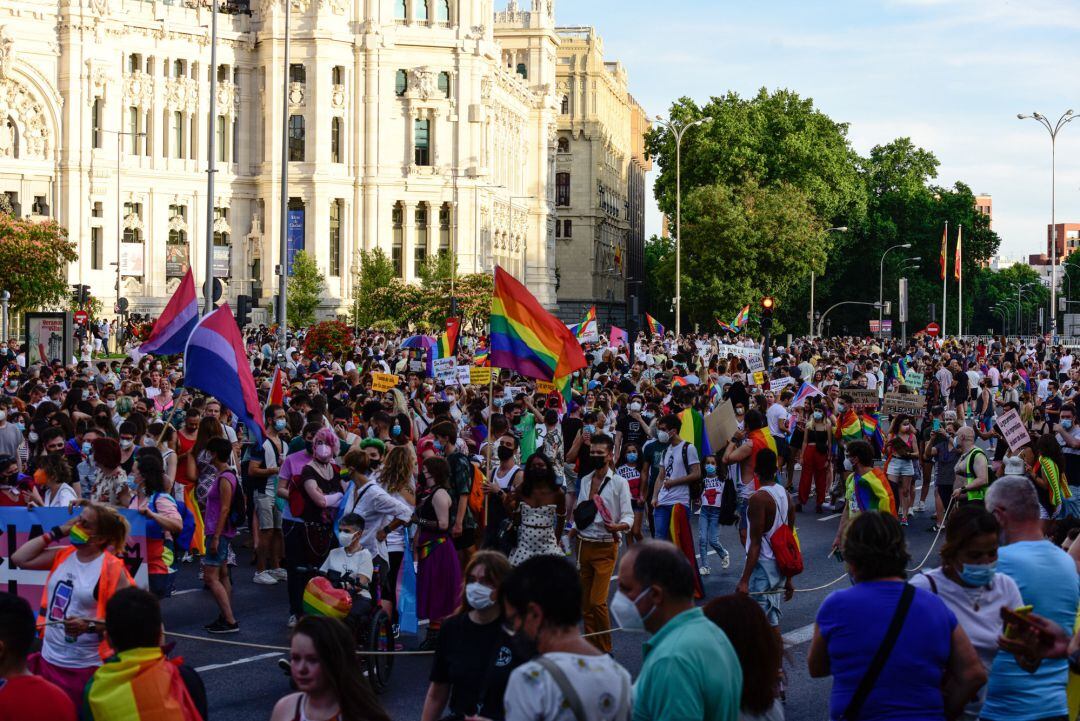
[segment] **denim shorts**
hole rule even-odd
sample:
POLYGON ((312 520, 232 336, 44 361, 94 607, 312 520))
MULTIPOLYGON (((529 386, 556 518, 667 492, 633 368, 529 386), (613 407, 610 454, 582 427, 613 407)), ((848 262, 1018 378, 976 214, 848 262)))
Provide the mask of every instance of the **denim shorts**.
POLYGON ((230 539, 223 537, 219 538, 216 553, 210 554, 210 549, 212 537, 206 536, 206 547, 207 551, 201 560, 202 565, 214 567, 225 566, 227 561, 230 547, 230 539))
POLYGON ((887 472, 888 476, 916 476, 915 460, 911 459, 894 458, 889 461, 887 472))

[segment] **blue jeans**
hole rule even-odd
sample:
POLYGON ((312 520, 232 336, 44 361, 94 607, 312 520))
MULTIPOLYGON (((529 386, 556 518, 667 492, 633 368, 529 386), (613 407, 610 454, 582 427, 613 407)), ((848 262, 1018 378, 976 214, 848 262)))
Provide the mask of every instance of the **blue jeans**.
POLYGON ((700 510, 698 536, 700 562, 702 566, 708 566, 707 557, 708 547, 711 546, 723 560, 729 554, 719 541, 719 525, 720 508, 703 505, 700 510))
POLYGON ((672 512, 675 504, 664 506, 658 506, 653 510, 654 528, 653 537, 665 540, 671 540, 670 529, 670 524, 672 512))

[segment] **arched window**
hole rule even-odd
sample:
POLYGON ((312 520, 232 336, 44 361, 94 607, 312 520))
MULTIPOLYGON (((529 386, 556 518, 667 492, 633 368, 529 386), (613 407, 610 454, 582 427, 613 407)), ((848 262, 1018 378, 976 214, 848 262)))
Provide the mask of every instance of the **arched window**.
POLYGON ((525 63, 518 63, 516 67, 516 72, 524 79, 528 79, 528 72, 527 67, 525 63))
POLYGON ((425 22, 429 21, 430 17, 429 8, 429 0, 416 0, 417 13, 416 18, 418 21, 425 22))
POLYGON ((403 68, 396 71, 395 92, 398 97, 404 96, 408 88, 408 80, 407 73, 403 68))
POLYGON ((407 0, 395 0, 395 20, 402 22, 407 20, 407 0))
POLYGON ((561 137, 558 139, 557 150, 558 153, 570 153, 569 143, 568 139, 564 137, 561 137))
POLYGON ((561 114, 566 115, 570 113, 570 101, 568 95, 563 95, 561 103, 561 114))
POLYGON ((438 78, 438 87, 441 94, 448 98, 450 97, 450 74, 444 71, 439 73, 438 78))
POLYGON ((444 25, 448 25, 450 20, 450 0, 436 0, 436 21, 444 25))

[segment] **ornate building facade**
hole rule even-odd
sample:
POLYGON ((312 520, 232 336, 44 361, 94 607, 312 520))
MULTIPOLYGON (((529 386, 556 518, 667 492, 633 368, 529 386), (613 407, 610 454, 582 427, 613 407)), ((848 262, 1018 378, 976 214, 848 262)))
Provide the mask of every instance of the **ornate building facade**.
POLYGON ((201 286, 209 245, 214 275, 222 279, 226 297, 252 292, 266 302, 276 289, 275 266, 280 263, 282 153, 288 155, 287 258, 300 248, 313 255, 327 281, 323 315, 339 314, 349 303, 360 250, 382 248, 409 282, 427 257, 444 250, 456 252, 460 272, 488 272, 496 262, 515 274, 549 307, 556 303, 554 188, 558 99, 555 88, 557 46, 553 0, 532 0, 527 10, 514 0, 497 13, 491 0, 254 0, 251 5, 224 5, 218 16, 217 67, 210 67, 210 0, 65 0, 46 6, 38 0, 10 0, 0 10, 0 189, 20 215, 54 217, 78 244, 79 260, 70 269, 70 282, 87 284, 111 308, 118 285, 132 312, 160 311, 190 265, 201 286), (207 198, 208 133, 215 134, 215 197, 207 198), (211 92, 216 96, 216 118, 209 120, 211 92), (284 55, 286 31, 290 40, 287 68, 284 55), (287 29, 284 2, 291 3, 287 29))

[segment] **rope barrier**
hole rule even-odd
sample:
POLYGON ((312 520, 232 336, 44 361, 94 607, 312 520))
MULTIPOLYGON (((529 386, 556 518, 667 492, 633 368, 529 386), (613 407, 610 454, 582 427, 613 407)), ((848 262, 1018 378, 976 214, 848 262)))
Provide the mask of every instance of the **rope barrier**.
MULTIPOLYGON (((290 651, 290 647, 233 641, 202 636, 166 631, 164 635, 176 638, 248 648, 286 652, 290 651)), ((411 651, 368 651, 357 649, 356 654, 362 656, 395 656, 418 655, 434 655, 434 650, 427 651, 423 650, 411 651)))

